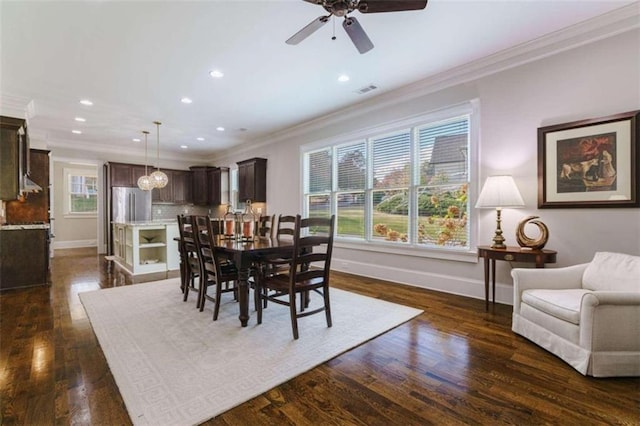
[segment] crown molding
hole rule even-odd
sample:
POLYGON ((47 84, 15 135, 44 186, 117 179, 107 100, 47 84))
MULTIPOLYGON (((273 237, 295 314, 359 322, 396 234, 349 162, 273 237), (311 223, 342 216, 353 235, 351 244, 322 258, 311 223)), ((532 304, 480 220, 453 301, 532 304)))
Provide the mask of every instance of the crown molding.
POLYGON ((268 135, 266 139, 250 141, 238 147, 223 152, 219 157, 225 157, 232 153, 249 150, 298 137, 310 132, 321 129, 339 122, 352 120, 370 112, 391 107, 435 92, 542 59, 569 50, 640 28, 640 1, 628 5, 585 21, 466 64, 454 68, 386 93, 381 94, 361 102, 308 121, 268 135))
MULTIPOLYGON (((95 157, 113 161, 115 158, 122 157, 123 153, 122 147, 118 146, 109 146, 90 144, 83 144, 82 148, 78 148, 78 143, 76 142, 47 139, 47 148, 52 149, 56 148, 66 150, 72 150, 78 152, 93 154, 95 157)), ((161 162, 172 163, 187 163, 200 164, 202 161, 202 157, 181 156, 177 158, 160 158, 161 162)), ((126 155, 132 158, 140 158, 143 163, 145 156, 144 148, 139 148, 127 148, 126 155)), ((155 157, 152 161, 155 162, 155 157)))
POLYGON ((26 119, 27 117, 27 107, 30 101, 30 99, 23 97, 5 93, 0 91, 0 115, 8 117, 13 117, 17 118, 26 119))

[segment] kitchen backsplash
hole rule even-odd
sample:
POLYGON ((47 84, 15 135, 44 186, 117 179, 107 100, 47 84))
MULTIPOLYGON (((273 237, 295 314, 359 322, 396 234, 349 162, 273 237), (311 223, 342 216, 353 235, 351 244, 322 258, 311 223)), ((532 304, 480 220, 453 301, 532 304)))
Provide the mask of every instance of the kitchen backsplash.
MULTIPOLYGON (((163 204, 152 204, 152 219, 159 220, 176 219, 177 215, 207 215, 211 217, 223 217, 226 211, 226 205, 209 207, 205 206, 187 205, 163 204)), ((254 203, 253 208, 254 213, 259 214, 266 214, 266 203, 254 203)), ((238 209, 234 210, 241 213, 244 209, 244 202, 238 209)))
POLYGON ((189 205, 182 205, 160 204, 152 204, 152 218, 155 220, 176 219, 178 215, 184 214, 185 215, 208 215, 212 217, 218 217, 220 208, 214 207, 201 206, 189 205))

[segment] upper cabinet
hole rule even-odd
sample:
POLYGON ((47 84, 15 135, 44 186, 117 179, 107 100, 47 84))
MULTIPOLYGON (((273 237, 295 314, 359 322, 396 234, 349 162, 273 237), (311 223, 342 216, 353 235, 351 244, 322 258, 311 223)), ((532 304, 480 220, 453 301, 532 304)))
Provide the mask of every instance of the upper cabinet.
POLYGON ((216 206, 228 203, 229 185, 229 169, 224 167, 197 166, 190 167, 192 175, 193 203, 197 205, 216 206))
POLYGON ((263 158, 254 158, 243 161, 237 163, 238 167, 238 199, 242 202, 249 200, 253 202, 266 202, 266 166, 267 160, 263 158))
MULTIPOLYGON (((160 169, 168 176, 168 184, 163 188, 156 188, 152 190, 152 201, 156 203, 179 204, 189 204, 193 202, 192 197, 192 181, 191 172, 186 170, 180 170, 160 169)), ((145 166, 139 165, 111 162, 109 165, 109 182, 111 187, 137 187, 138 179, 145 174, 145 166)), ((150 174, 157 169, 153 167, 147 167, 147 173, 150 174)))
POLYGON ((25 120, 1 116, 0 122, 0 200, 13 200, 17 199, 20 191, 20 173, 19 171, 22 160, 20 157, 22 140, 19 132, 24 130, 25 120))
POLYGON ((207 174, 208 190, 208 201, 209 205, 216 206, 229 203, 229 169, 225 167, 218 167, 208 170, 207 174))
POLYGON ((193 202, 192 179, 191 180, 192 175, 191 172, 183 170, 173 170, 171 174, 173 178, 173 202, 176 204, 188 204, 193 202))
POLYGON ((208 171, 213 169, 213 167, 205 166, 190 166, 192 181, 192 197, 194 205, 209 205, 208 190, 208 171))
POLYGON ((192 197, 192 191, 191 172, 183 170, 175 170, 161 169, 168 176, 168 184, 163 188, 157 188, 152 190, 152 201, 156 203, 181 204, 188 204, 193 202, 192 197))
MULTIPOLYGON (((141 165, 126 164, 120 163, 109 163, 109 178, 110 186, 121 187, 137 187, 137 182, 139 178, 145 174, 145 166, 141 165)), ((154 169, 149 167, 147 172, 151 173, 154 169)))

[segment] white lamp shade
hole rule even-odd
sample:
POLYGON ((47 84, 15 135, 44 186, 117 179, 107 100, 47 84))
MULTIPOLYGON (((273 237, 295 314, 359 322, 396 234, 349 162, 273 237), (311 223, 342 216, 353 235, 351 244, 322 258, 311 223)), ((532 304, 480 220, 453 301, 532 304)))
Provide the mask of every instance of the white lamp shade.
POLYGON ((520 208, 525 206, 524 202, 512 176, 506 175, 492 176, 487 178, 477 201, 475 208, 520 208))

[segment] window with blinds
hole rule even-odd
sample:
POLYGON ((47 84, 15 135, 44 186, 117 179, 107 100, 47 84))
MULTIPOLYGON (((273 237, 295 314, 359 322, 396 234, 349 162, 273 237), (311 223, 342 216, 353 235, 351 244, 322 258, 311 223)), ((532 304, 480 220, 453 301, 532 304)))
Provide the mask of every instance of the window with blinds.
POLYGON ((305 181, 305 213, 310 216, 326 216, 337 214, 337 237, 368 242, 420 248, 468 249, 470 232, 468 219, 469 203, 467 195, 470 173, 468 156, 470 140, 470 113, 432 122, 422 122, 407 128, 381 134, 373 134, 364 140, 341 144, 303 153, 305 181))

